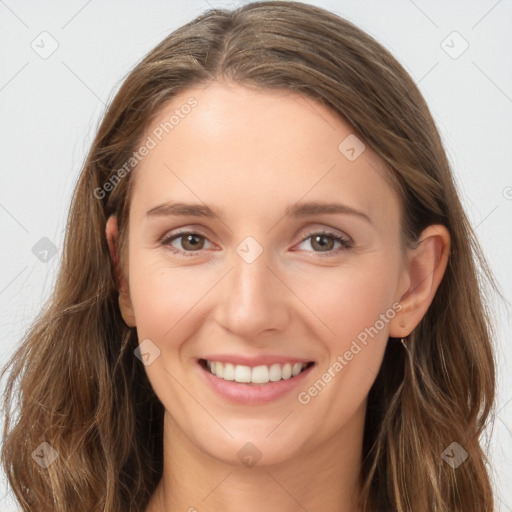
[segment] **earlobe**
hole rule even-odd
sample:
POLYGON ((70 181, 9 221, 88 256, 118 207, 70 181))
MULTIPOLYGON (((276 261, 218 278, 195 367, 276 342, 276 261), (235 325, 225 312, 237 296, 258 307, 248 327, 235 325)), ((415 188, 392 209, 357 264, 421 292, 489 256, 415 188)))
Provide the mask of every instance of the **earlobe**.
POLYGON ((400 314, 396 316, 390 324, 389 336, 401 338, 409 335, 420 322, 426 313, 442 280, 447 266, 450 248, 450 235, 447 228, 442 225, 430 225, 422 232, 416 247, 409 250, 407 268, 409 286, 402 295, 399 301, 402 307, 400 314))
POLYGON ((105 232, 109 248, 110 255, 115 271, 116 282, 119 294, 119 306, 124 322, 130 327, 135 327, 136 323, 133 308, 131 301, 128 282, 121 268, 118 241, 118 229, 117 218, 113 215, 107 220, 105 232))

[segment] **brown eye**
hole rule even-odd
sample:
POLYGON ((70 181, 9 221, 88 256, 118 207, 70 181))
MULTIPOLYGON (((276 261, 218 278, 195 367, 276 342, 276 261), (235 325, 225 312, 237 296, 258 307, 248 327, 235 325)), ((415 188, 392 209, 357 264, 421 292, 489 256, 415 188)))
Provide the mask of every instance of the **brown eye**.
POLYGON ((161 245, 166 247, 174 253, 186 256, 194 256, 194 253, 201 251, 205 246, 206 237, 203 236, 197 233, 186 232, 166 237, 161 241, 161 245), (181 247, 173 242, 181 240, 181 247))
POLYGON ((189 234, 185 235, 181 235, 176 238, 183 238, 182 245, 183 249, 188 250, 192 250, 202 249, 204 245, 204 239, 201 235, 193 234, 189 234))
POLYGON ((332 250, 334 246, 335 241, 333 237, 328 235, 320 234, 318 235, 310 236, 311 240, 311 246, 314 248, 318 248, 320 252, 332 250))
POLYGON ((306 252, 325 253, 320 256, 329 256, 338 254, 339 252, 352 247, 352 243, 350 239, 335 233, 325 232, 316 232, 314 233, 310 233, 305 237, 301 243, 301 245, 308 242, 313 251, 306 249, 306 252), (339 243, 338 247, 334 246, 339 243))

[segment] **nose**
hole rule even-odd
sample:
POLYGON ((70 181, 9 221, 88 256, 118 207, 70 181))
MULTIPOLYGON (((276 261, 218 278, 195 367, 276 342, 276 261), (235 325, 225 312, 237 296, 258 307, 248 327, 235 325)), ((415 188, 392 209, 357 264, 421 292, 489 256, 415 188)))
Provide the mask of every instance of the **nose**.
POLYGON ((237 254, 233 259, 233 268, 223 280, 223 284, 218 288, 219 298, 216 314, 217 323, 238 337, 246 339, 254 339, 266 331, 274 331, 284 329, 289 319, 289 303, 291 292, 283 281, 271 267, 264 251, 256 260, 249 263, 237 254))

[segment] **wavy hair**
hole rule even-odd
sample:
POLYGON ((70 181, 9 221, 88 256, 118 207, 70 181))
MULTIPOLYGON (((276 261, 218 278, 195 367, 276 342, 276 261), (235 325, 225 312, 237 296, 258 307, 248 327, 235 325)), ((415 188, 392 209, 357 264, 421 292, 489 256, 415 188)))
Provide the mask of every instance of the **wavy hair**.
POLYGON ((388 343, 379 375, 369 393, 363 447, 361 508, 365 511, 418 512, 492 512, 493 497, 486 456, 479 440, 492 415, 495 391, 495 365, 492 341, 493 331, 485 305, 483 284, 493 280, 459 199, 442 141, 428 108, 417 86, 397 60, 380 44, 356 26, 333 13, 301 2, 263 1, 230 10, 212 8, 170 34, 133 68, 106 110, 75 187, 66 228, 62 259, 53 292, 2 373, 8 372, 2 462, 12 488, 24 512, 143 512, 163 472, 163 407, 151 387, 143 366, 133 353, 138 343, 136 329, 127 327, 120 314, 116 277, 105 234, 107 217, 117 215, 123 266, 126 262, 126 241, 133 172, 119 179, 118 171, 133 155, 150 123, 174 96, 192 86, 223 78, 260 90, 287 89, 316 100, 338 114, 385 161, 400 198, 403 240, 413 243, 427 225, 444 224, 451 234, 451 250, 447 270, 427 313, 407 341, 407 351, 398 343, 388 343), (442 459, 442 452, 455 441, 468 453, 468 459, 455 470, 442 459), (44 450, 45 441, 59 457, 45 468, 35 462, 34 450, 44 450), (114 184, 106 194, 103 184, 114 184))

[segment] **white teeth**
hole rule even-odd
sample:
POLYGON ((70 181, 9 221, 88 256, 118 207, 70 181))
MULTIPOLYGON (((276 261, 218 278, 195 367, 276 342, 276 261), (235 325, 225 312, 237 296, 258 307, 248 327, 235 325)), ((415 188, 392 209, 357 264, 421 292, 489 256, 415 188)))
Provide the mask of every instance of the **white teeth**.
POLYGON ((292 372, 292 376, 296 376, 297 375, 301 372, 303 365, 300 363, 295 363, 293 366, 292 372))
POLYGON ((259 383, 257 384, 266 383, 269 381, 269 371, 268 367, 263 365, 264 366, 258 366, 253 368, 252 371, 252 376, 251 381, 254 383, 259 383))
POLYGON ((211 373, 216 376, 225 380, 243 383, 265 384, 270 381, 275 382, 282 379, 286 380, 296 376, 305 368, 306 364, 300 363, 272 364, 271 366, 261 365, 252 368, 244 365, 235 365, 231 363, 224 363, 216 361, 207 361, 207 365, 211 373))
POLYGON ((283 379, 287 379, 291 378, 292 374, 292 367, 290 363, 287 363, 283 366, 282 371, 282 377, 283 379))
POLYGON ((234 365, 230 363, 226 363, 225 365, 224 363, 223 378, 225 380, 234 380, 235 378, 235 367, 234 365))
POLYGON ((279 364, 274 364, 270 366, 269 373, 269 377, 270 381, 277 381, 281 380, 282 374, 281 369, 281 365, 279 364))
MULTIPOLYGON (((235 381, 241 383, 247 383, 251 382, 251 368, 247 366, 240 365, 236 365, 235 368, 235 381)), ((217 363, 217 368, 221 365, 223 364, 218 362, 217 363)))

